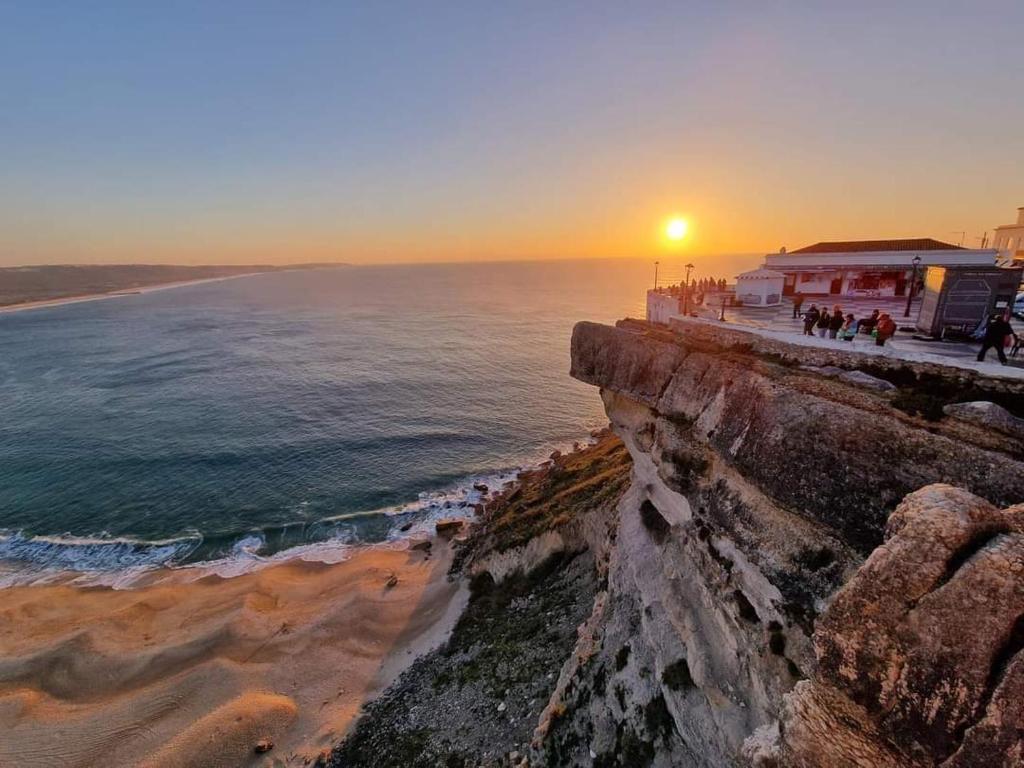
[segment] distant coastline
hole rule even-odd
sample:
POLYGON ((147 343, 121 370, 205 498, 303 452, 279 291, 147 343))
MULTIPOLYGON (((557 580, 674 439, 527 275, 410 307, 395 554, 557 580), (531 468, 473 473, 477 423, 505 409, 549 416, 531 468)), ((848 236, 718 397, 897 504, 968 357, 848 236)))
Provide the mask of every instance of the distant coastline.
POLYGON ((310 263, 284 266, 267 265, 217 266, 130 265, 117 266, 97 265, 52 265, 0 268, 0 314, 141 294, 162 290, 274 272, 308 269, 347 267, 347 264, 310 263))
POLYGON ((37 300, 4 305, 0 305, 0 314, 54 307, 65 305, 136 295, 171 289, 256 275, 264 272, 249 272, 240 274, 155 284, 105 292, 50 299, 37 300))

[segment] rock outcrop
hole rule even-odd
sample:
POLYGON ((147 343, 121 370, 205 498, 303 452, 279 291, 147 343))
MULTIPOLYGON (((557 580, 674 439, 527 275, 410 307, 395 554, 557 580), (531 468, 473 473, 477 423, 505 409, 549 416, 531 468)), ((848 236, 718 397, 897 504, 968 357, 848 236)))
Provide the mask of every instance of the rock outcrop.
POLYGON ((1020 766, 1024 723, 1024 506, 1024 449, 1007 432, 943 413, 943 407, 961 401, 994 401, 1017 417, 1024 406, 1024 384, 959 370, 832 352, 805 359, 799 347, 705 324, 682 324, 669 331, 626 321, 616 328, 581 322, 572 336, 572 375, 600 388, 609 418, 633 458, 633 483, 620 502, 615 546, 609 552, 608 589, 587 625, 585 663, 575 662, 556 703, 562 714, 535 741, 535 757, 552 765, 805 766, 1020 766), (843 375, 808 370, 804 365, 839 367, 843 375))
POLYGON ((595 445, 553 459, 483 505, 456 558, 456 573, 471 580, 473 598, 447 645, 420 660, 377 702, 328 762, 338 767, 531 766, 750 768, 1007 768, 1024 764, 1024 482, 1024 448, 1014 429, 1024 413, 1024 381, 837 350, 806 349, 707 323, 679 323, 671 330, 625 320, 617 328, 581 322, 572 335, 572 376, 598 387, 615 435, 598 435, 595 445))
POLYGON ((769 750, 758 744, 749 753, 759 765, 819 766, 828 754, 836 765, 905 766, 1018 766, 1024 763, 1024 696, 1024 505, 1000 511, 977 497, 953 487, 936 484, 908 496, 889 520, 887 538, 835 597, 813 634, 818 666, 812 681, 800 683, 784 702, 781 725, 769 750))

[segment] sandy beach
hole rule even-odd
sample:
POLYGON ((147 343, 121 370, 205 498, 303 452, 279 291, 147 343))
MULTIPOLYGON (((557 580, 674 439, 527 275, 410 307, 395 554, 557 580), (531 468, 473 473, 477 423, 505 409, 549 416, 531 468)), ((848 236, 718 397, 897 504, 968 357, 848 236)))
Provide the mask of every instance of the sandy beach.
POLYGON ((465 592, 447 578, 451 548, 437 540, 433 556, 406 549, 368 547, 337 565, 293 560, 230 579, 210 575, 197 579, 189 569, 162 572, 150 585, 126 590, 57 586, 17 587, 0 592, 0 766, 194 768, 200 766, 304 766, 340 739, 365 701, 384 688, 420 652, 444 640, 464 604, 465 592), (258 756, 253 749, 261 738, 274 741, 271 751, 258 756))
POLYGON ((207 283, 216 282, 250 276, 264 273, 258 272, 246 273, 163 283, 120 290, 36 301, 32 301, 0 306, 0 314, 54 307, 72 304, 123 297, 207 283))

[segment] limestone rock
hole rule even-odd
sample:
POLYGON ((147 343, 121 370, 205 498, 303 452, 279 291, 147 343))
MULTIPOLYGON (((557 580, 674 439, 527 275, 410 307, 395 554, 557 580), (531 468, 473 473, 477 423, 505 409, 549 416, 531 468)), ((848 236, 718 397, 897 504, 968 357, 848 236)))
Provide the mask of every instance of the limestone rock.
POLYGON ((995 403, 986 401, 977 401, 951 404, 944 407, 943 411, 950 416, 997 430, 1013 437, 1024 438, 1024 419, 1017 418, 1004 408, 995 403))
POLYGON ((814 642, 818 663, 817 674, 786 697, 778 753, 782 764, 820 768, 843 765, 1020 766, 1024 708, 1024 505, 1000 511, 976 496, 946 485, 932 485, 907 497, 888 521, 887 538, 836 596, 815 630, 814 642))
POLYGON ((884 379, 879 378, 858 370, 852 370, 843 372, 838 375, 839 379, 848 383, 883 392, 893 391, 897 389, 895 385, 884 379))
POLYGON ((654 339, 627 330, 589 322, 580 322, 573 329, 571 375, 580 380, 599 386, 630 391, 638 402, 653 406, 686 355, 686 349, 669 341, 654 339))
POLYGON ((436 532, 441 536, 450 537, 454 535, 460 531, 464 525, 466 521, 456 518, 438 520, 435 525, 436 532))

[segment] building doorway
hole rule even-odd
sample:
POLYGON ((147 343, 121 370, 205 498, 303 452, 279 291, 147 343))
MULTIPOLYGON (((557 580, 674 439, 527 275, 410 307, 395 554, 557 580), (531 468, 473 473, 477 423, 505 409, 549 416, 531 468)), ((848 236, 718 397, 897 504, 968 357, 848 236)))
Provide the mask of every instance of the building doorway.
POLYGON ((843 278, 841 274, 840 276, 836 277, 831 280, 829 293, 832 295, 837 295, 841 293, 842 289, 843 278))

